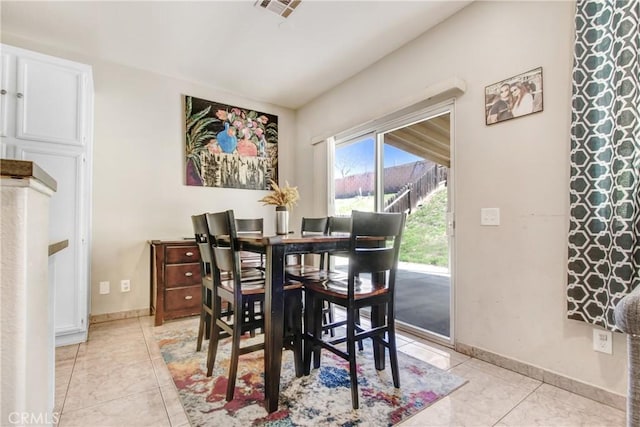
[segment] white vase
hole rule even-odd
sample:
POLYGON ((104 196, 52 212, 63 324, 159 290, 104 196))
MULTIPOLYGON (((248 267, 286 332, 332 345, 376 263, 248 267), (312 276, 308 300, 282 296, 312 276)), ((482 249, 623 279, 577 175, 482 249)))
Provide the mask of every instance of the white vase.
POLYGON ((280 235, 284 235, 288 234, 289 230, 289 213, 286 206, 276 206, 276 234, 280 235))

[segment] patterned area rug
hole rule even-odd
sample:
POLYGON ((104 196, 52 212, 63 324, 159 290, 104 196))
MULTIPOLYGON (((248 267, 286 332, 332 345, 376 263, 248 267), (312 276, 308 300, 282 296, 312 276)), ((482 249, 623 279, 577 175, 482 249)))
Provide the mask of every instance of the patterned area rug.
POLYGON ((201 351, 195 352, 197 328, 188 329, 156 331, 155 336, 165 361, 176 385, 182 402, 192 426, 351 426, 356 425, 379 426, 391 426, 419 412, 464 384, 465 380, 398 351, 401 389, 394 389, 388 359, 385 371, 375 371, 371 346, 365 344, 365 350, 357 355, 360 402, 359 410, 352 410, 347 361, 323 350, 320 369, 312 371, 311 375, 299 378, 295 377, 292 351, 284 351, 283 356, 279 410, 269 415, 263 407, 263 351, 258 351, 240 357, 234 401, 225 401, 231 339, 226 339, 219 347, 213 377, 206 378, 206 340, 201 351))

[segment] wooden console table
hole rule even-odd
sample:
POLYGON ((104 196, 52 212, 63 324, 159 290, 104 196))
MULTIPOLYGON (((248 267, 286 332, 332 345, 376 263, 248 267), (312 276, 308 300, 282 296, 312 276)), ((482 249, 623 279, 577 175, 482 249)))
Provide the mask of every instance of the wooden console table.
POLYGON ((151 288, 150 302, 151 314, 155 314, 155 326, 162 325, 165 320, 191 316, 200 314, 201 306, 201 281, 200 258, 198 247, 194 240, 150 240, 150 266, 151 288))

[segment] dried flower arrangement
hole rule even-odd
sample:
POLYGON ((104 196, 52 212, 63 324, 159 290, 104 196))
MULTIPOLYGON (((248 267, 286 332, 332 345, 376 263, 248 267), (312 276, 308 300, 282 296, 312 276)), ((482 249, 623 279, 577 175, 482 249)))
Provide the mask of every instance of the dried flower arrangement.
POLYGON ((272 180, 269 181, 272 188, 272 192, 258 201, 261 202, 265 205, 285 206, 289 209, 299 201, 299 195, 297 187, 290 187, 287 181, 284 186, 280 187, 272 180))

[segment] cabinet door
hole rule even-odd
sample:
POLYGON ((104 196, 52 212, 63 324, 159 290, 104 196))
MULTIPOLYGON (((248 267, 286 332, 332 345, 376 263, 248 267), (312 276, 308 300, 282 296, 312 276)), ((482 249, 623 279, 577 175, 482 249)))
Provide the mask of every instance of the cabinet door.
POLYGON ((8 100, 11 95, 10 86, 9 64, 10 57, 7 53, 3 52, 0 55, 0 136, 7 136, 7 125, 9 120, 8 116, 8 110, 7 106, 8 100))
POLYGON ((85 141, 86 118, 84 105, 87 101, 87 74, 84 69, 72 65, 66 61, 61 60, 54 62, 35 57, 23 56, 17 56, 16 63, 17 68, 16 97, 17 106, 16 117, 16 138, 26 140, 60 143, 74 145, 83 145, 85 141))
POLYGON ((88 308, 88 245, 86 237, 88 236, 87 217, 89 208, 84 187, 87 181, 85 174, 84 155, 78 150, 62 151, 40 146, 17 147, 18 159, 34 161, 57 181, 57 190, 50 200, 50 219, 49 240, 53 242, 68 239, 70 244, 66 249, 56 254, 56 268, 51 272, 55 295, 55 331, 60 343, 60 336, 65 336, 73 343, 86 337, 88 308))

